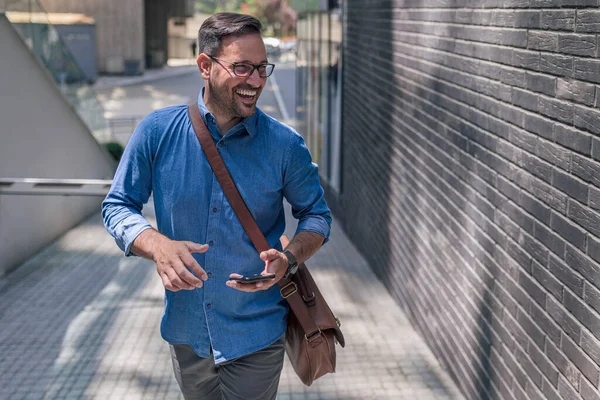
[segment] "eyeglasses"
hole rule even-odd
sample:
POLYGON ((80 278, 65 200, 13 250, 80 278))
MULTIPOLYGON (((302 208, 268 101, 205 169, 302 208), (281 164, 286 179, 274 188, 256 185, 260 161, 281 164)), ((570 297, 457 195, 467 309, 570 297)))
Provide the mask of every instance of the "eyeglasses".
POLYGON ((227 63, 232 66, 231 71, 232 69, 233 74, 239 77, 248 77, 253 74, 254 70, 258 70, 259 77, 266 78, 270 76, 275 68, 275 64, 267 63, 256 65, 248 63, 242 62, 230 62, 223 60, 217 58, 212 56, 208 57, 220 64, 222 66, 221 62, 227 63))

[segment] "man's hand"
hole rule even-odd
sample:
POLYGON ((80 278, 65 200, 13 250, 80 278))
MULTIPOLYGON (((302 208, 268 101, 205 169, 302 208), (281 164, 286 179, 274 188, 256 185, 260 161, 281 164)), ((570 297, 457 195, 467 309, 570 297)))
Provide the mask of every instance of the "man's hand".
MULTIPOLYGON (((261 253, 260 257, 265 263, 265 268, 261 274, 261 275, 274 274, 277 276, 270 281, 253 283, 241 283, 231 280, 226 282, 227 286, 246 292, 255 292, 259 290, 266 290, 273 286, 281 279, 282 279, 286 272, 288 267, 288 261, 286 255, 274 249, 270 249, 261 253)), ((242 277, 243 276, 232 272, 229 279, 242 277)))
POLYGON ((198 252, 203 253, 207 251, 209 246, 205 244, 203 245, 188 241, 177 241, 169 240, 157 248, 152 256, 156 264, 158 273, 162 281, 165 288, 174 292, 181 290, 191 290, 197 288, 201 288, 203 284, 208 278, 207 274, 194 258, 191 253, 198 252), (186 266, 195 273, 193 275, 186 267, 186 266))
POLYGON ((170 239, 153 229, 146 229, 140 233, 131 246, 131 252, 142 257, 153 260, 156 264, 158 273, 163 283, 163 286, 170 291, 189 290, 202 287, 203 282, 209 278, 206 273, 193 257, 191 253, 198 252, 205 253, 209 248, 208 244, 203 245, 188 241, 175 241, 170 239), (194 275, 187 268, 193 271, 194 275))

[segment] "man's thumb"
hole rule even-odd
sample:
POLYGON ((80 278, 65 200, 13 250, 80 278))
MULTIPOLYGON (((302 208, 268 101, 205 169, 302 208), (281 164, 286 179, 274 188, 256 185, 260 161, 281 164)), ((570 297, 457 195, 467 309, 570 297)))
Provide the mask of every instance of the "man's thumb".
POLYGON ((206 252, 209 248, 210 247, 206 244, 200 244, 189 241, 184 242, 188 248, 190 252, 198 252, 202 253, 206 252))

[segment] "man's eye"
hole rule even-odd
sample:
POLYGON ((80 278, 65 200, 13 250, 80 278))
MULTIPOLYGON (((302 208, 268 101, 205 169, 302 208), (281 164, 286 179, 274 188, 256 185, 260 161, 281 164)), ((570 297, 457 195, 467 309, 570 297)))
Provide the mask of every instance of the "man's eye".
POLYGON ((236 72, 241 73, 248 73, 252 68, 250 65, 246 64, 238 64, 235 66, 236 72))

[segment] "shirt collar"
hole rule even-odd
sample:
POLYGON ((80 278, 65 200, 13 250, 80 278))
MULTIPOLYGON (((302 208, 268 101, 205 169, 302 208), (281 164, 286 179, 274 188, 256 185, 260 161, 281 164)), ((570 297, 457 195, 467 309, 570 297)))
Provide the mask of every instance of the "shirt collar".
MULTIPOLYGON (((240 122, 244 127, 248 133, 251 137, 255 137, 258 131, 258 117, 259 109, 257 108, 255 112, 252 116, 245 118, 240 122)), ((209 115, 214 121, 214 117, 207 108, 204 102, 203 97, 205 89, 206 88, 202 88, 197 101, 199 110, 206 124, 208 121, 208 117, 209 115)))

